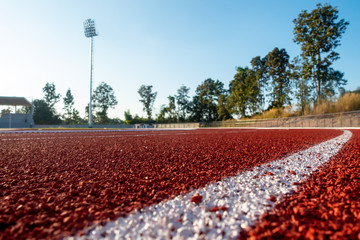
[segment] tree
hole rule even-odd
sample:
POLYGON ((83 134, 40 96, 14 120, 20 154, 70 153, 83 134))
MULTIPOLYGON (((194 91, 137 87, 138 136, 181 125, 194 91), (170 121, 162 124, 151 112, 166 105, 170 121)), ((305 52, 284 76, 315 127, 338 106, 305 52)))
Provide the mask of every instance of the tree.
POLYGON ((217 108, 218 104, 219 96, 225 92, 224 88, 224 84, 218 80, 214 81, 212 78, 208 78, 198 86, 195 92, 195 96, 193 97, 192 108, 192 120, 200 122, 201 121, 214 121, 218 119, 218 115, 217 108))
POLYGON ((289 104, 291 99, 290 96, 291 93, 290 72, 289 56, 284 48, 280 50, 278 48, 274 48, 273 51, 269 52, 266 57, 265 67, 266 65, 266 75, 268 79, 271 83, 271 93, 269 94, 271 98, 270 108, 274 107, 279 108, 284 107, 285 104, 289 104))
POLYGON ((261 83, 259 79, 257 79, 256 74, 252 69, 250 72, 250 73, 247 78, 246 81, 248 85, 248 90, 247 88, 248 96, 248 109, 252 116, 253 115, 258 111, 258 110, 262 108, 262 104, 263 104, 262 100, 261 89, 261 83))
POLYGON ((65 114, 64 113, 65 122, 70 123, 72 120, 72 113, 73 113, 75 109, 73 109, 74 103, 74 98, 72 94, 70 89, 68 89, 66 93, 66 95, 63 99, 65 114))
POLYGON ((187 115, 190 109, 190 96, 188 95, 189 93, 190 88, 187 87, 183 85, 177 90, 177 95, 175 96, 176 100, 176 103, 178 107, 178 114, 179 120, 184 122, 186 121, 187 115))
POLYGON ((252 111, 250 112, 255 113, 258 106, 260 101, 261 103, 259 92, 260 94, 260 87, 259 82, 256 77, 255 72, 247 67, 238 67, 237 72, 234 76, 234 79, 230 83, 229 90, 230 88, 230 95, 227 101, 228 106, 231 110, 231 113, 239 114, 243 117, 245 117, 247 111, 252 111))
POLYGON ((156 123, 164 123, 168 121, 166 117, 167 111, 166 106, 167 105, 163 104, 160 109, 160 111, 156 118, 156 123))
POLYGON ((343 74, 334 70, 330 67, 334 61, 339 60, 339 54, 333 50, 340 45, 340 39, 344 33, 349 23, 343 19, 337 21, 338 17, 338 10, 330 5, 326 4, 325 5, 317 4, 317 8, 309 13, 305 10, 300 13, 297 19, 293 21, 295 25, 294 30, 294 42, 301 45, 304 72, 301 77, 304 79, 312 79, 316 88, 316 97, 318 101, 325 96, 322 88, 326 86, 325 94, 330 90, 333 91, 334 87, 346 84, 346 80, 343 79, 343 74))
POLYGON ((228 94, 220 94, 218 99, 217 112, 218 116, 218 120, 224 121, 225 120, 232 119, 232 117, 228 108, 227 102, 228 94))
POLYGON ((60 99, 61 95, 56 93, 56 88, 54 83, 46 83, 42 90, 43 90, 44 96, 44 97, 42 101, 38 100, 34 100, 34 101, 37 105, 37 110, 34 109, 34 120, 37 124, 56 124, 61 123, 60 117, 57 113, 55 108, 55 104, 60 101, 60 99), (48 111, 51 111, 51 114, 48 113, 48 111), (35 111, 37 111, 36 115, 35 111))
POLYGON ((5 109, 3 109, 1 110, 1 114, 7 114, 11 113, 11 108, 9 107, 5 109))
POLYGON ((94 107, 97 111, 96 113, 97 117, 97 122, 100 123, 105 123, 109 120, 107 115, 109 107, 110 108, 114 108, 118 103, 116 99, 115 94, 112 87, 104 82, 102 82, 95 90, 93 95, 93 99, 94 107))
POLYGON ((43 89, 42 89, 44 93, 44 99, 47 104, 53 111, 55 113, 54 105, 58 102, 60 101, 60 99, 61 95, 56 93, 56 88, 54 83, 46 83, 43 89))
POLYGON ((138 124, 146 123, 147 121, 147 119, 141 118, 136 114, 134 118, 130 112, 130 110, 128 110, 124 112, 125 122, 125 124, 135 124, 140 123, 138 124))
POLYGON ((27 114, 31 112, 31 106, 23 106, 23 107, 16 109, 16 113, 25 114, 27 114))
POLYGON ((168 105, 165 109, 168 116, 168 121, 171 122, 177 122, 177 120, 176 105, 175 97, 170 95, 168 97, 168 105))
POLYGON ((263 110, 265 103, 265 97, 266 87, 268 83, 268 80, 266 76, 266 63, 267 59, 266 57, 262 58, 259 56, 253 58, 250 62, 255 75, 256 80, 258 83, 259 90, 258 95, 258 104, 261 110, 263 110))
POLYGON ((326 81, 322 81, 321 86, 322 84, 321 92, 321 96, 325 97, 326 98, 330 98, 334 96, 335 94, 335 88, 337 88, 340 92, 340 90, 344 84, 345 86, 347 82, 348 81, 344 79, 344 73, 341 72, 333 69, 334 68, 329 68, 327 72, 324 73, 326 81))
POLYGON ((133 116, 131 114, 129 108, 128 110, 124 112, 125 122, 125 124, 132 124, 133 120, 133 116))
POLYGON ((149 121, 151 120, 153 103, 154 103, 155 100, 157 95, 157 92, 152 92, 152 85, 143 85, 139 88, 138 92, 141 98, 139 101, 143 103, 143 109, 146 113, 149 121))
POLYGON ((304 71, 302 67, 301 58, 297 57, 292 61, 291 68, 291 78, 294 79, 295 83, 295 91, 294 93, 300 107, 301 114, 304 114, 306 107, 308 107, 311 101, 311 88, 309 84, 309 80, 308 78, 304 78, 304 71))
POLYGON ((79 111, 73 108, 72 110, 71 117, 71 123, 76 124, 80 124, 86 122, 80 117, 79 112, 79 111))
POLYGON ((34 109, 33 118, 35 123, 38 124, 60 124, 61 122, 59 116, 53 113, 52 109, 45 100, 41 99, 35 99, 33 102, 34 109))

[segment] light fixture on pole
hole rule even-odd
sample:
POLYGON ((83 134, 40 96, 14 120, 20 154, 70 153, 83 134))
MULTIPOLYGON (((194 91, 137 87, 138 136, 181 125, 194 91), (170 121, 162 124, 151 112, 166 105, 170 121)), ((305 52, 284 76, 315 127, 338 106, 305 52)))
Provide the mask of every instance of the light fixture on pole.
POLYGON ((90 66, 90 94, 89 113, 89 128, 92 128, 92 80, 93 62, 93 37, 98 35, 96 32, 94 20, 90 19, 88 19, 84 21, 84 29, 85 35, 87 38, 91 38, 90 49, 91 47, 90 66))

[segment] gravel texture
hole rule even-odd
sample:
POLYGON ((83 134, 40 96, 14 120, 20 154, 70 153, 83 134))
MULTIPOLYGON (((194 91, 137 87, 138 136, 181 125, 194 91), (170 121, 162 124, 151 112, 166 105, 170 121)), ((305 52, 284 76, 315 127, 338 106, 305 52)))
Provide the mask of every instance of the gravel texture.
POLYGON ((317 174, 313 175, 310 179, 301 186, 296 193, 288 197, 278 204, 273 211, 263 216, 256 226, 247 232, 243 233, 242 238, 253 239, 356 239, 360 239, 360 130, 352 130, 353 136, 343 149, 327 164, 320 168, 317 174))
POLYGON ((252 168, 257 165, 275 160, 320 142, 340 135, 343 131, 329 130, 242 130, 229 129, 223 130, 122 132, 14 133, 0 134, 0 239, 56 239, 74 234, 83 235, 82 230, 94 224, 105 223, 112 219, 127 215, 131 212, 177 196, 252 168))
POLYGON ((104 226, 98 225, 86 230, 84 236, 70 239, 194 239, 237 239, 241 231, 252 225, 264 212, 269 211, 277 200, 281 200, 283 196, 292 192, 300 182, 304 180, 339 151, 351 136, 351 132, 346 131, 343 135, 279 160, 256 167, 252 170, 243 172, 236 176, 225 178, 220 181, 212 183, 188 193, 135 212, 126 217, 122 217, 108 223, 104 226))

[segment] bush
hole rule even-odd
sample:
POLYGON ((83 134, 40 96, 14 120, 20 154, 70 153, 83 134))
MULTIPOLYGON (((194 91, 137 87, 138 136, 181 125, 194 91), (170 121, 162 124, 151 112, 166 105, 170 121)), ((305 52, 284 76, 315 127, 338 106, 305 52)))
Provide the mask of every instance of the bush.
POLYGON ((324 100, 317 104, 315 106, 310 112, 311 115, 324 114, 328 113, 332 113, 336 112, 335 108, 335 104, 336 102, 329 100, 324 100))
MULTIPOLYGON (((329 100, 324 100, 320 103, 315 105, 316 106, 309 105, 305 107, 304 115, 312 115, 332 113, 353 111, 360 110, 360 93, 354 92, 348 92, 341 96, 337 99, 329 100)), ((289 105, 284 108, 273 108, 266 111, 262 113, 252 117, 254 119, 261 119, 282 118, 289 117, 298 116, 302 115, 300 111, 291 111, 291 106, 289 105)))
POLYGON ((292 106, 288 105, 284 108, 274 108, 270 109, 255 117, 253 118, 258 119, 265 119, 278 118, 282 118, 296 116, 297 114, 298 113, 294 112, 291 111, 291 107, 292 106))
POLYGON ((341 112, 352 111, 360 110, 360 94, 358 93, 346 93, 341 97, 340 97, 336 103, 335 108, 337 112, 341 112))
POLYGON ((343 112, 360 110, 360 94, 358 93, 345 93, 345 94, 337 99, 337 101, 323 101, 314 108, 311 112, 311 114, 323 114, 330 113, 343 112))

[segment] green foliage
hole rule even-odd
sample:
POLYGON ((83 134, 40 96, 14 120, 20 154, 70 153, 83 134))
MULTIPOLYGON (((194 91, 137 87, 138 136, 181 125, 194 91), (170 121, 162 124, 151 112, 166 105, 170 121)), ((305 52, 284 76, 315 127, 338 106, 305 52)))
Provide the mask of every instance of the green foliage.
POLYGON ((321 94, 322 98, 329 99, 335 96, 335 88, 339 89, 340 90, 344 84, 345 85, 347 82, 348 81, 344 79, 344 73, 337 71, 332 68, 329 68, 327 72, 323 75, 325 75, 325 80, 322 80, 321 84, 322 86, 321 90, 321 94))
POLYGON ((115 94, 111 86, 107 84, 103 81, 95 90, 93 95, 93 99, 94 107, 96 110, 96 122, 99 123, 103 124, 108 122, 109 120, 108 115, 107 117, 108 109, 110 108, 114 108, 118 103, 116 99, 115 94))
POLYGON ((190 88, 187 87, 183 85, 177 91, 177 95, 175 96, 176 100, 177 107, 178 107, 177 113, 180 122, 185 122, 187 118, 187 116, 190 110, 190 96, 188 95, 189 93, 190 88))
POLYGON ((143 109, 146 113, 148 117, 149 122, 150 121, 152 116, 152 110, 153 104, 156 98, 157 94, 157 92, 152 92, 152 85, 143 85, 139 88, 138 92, 141 98, 139 101, 143 103, 143 109))
POLYGON ((136 114, 134 118, 130 112, 130 110, 128 110, 124 112, 125 122, 125 124, 140 124, 147 123, 148 121, 147 119, 143 118, 141 118, 137 115, 136 114))
POLYGON ((259 78, 256 77, 256 72, 252 70, 247 67, 243 68, 244 67, 238 67, 237 72, 234 77, 234 78, 230 83, 230 95, 227 101, 228 106, 232 113, 239 114, 243 117, 246 117, 246 112, 249 111, 253 114, 256 112, 259 107, 259 103, 261 102, 260 87, 260 83, 259 78))
POLYGON ((128 110, 124 112, 125 124, 132 124, 133 118, 131 114, 129 108, 128 110))
POLYGON ((112 125, 124 124, 125 122, 119 118, 109 118, 107 124, 112 125))
POLYGON ((177 122, 178 118, 177 119, 176 104, 175 98, 176 99, 174 96, 168 96, 168 106, 162 111, 165 111, 168 116, 167 119, 168 122, 177 122))
POLYGON ((295 97, 297 100, 300 107, 300 114, 304 114, 306 109, 312 101, 312 88, 309 82, 309 78, 304 78, 304 74, 303 73, 304 71, 302 67, 302 59, 299 57, 295 57, 290 66, 291 70, 291 78, 294 80, 295 84, 295 89, 294 93, 295 97))
POLYGON ((218 120, 224 121, 226 120, 233 119, 232 114, 231 116, 229 108, 227 104, 228 94, 220 94, 218 99, 217 112, 218 116, 218 120))
POLYGON ((163 104, 160 109, 160 111, 158 115, 156 117, 156 123, 164 123, 168 122, 168 119, 166 117, 167 112, 166 107, 167 106, 163 104))
POLYGON ((53 109, 53 113, 55 113, 54 105, 58 102, 60 101, 60 99, 61 95, 56 93, 56 88, 54 83, 46 83, 44 87, 43 86, 44 100, 51 109, 53 109))
POLYGON ((52 109, 45 100, 41 99, 35 99, 33 102, 34 110, 33 117, 35 124, 59 124, 62 122, 61 121, 58 115, 54 114, 53 110, 52 109))
POLYGON ((35 118, 35 108, 34 111, 34 122, 38 124, 57 124, 61 123, 60 117, 57 113, 55 108, 55 104, 60 101, 60 99, 61 95, 56 93, 56 88, 54 83, 46 83, 42 90, 43 90, 44 96, 43 100, 39 102, 39 100, 35 100, 38 105, 37 114, 38 114, 35 118), (48 112, 49 110, 51 113, 50 115, 48 112))
POLYGON ((25 114, 30 113, 31 109, 31 107, 29 106, 23 106, 23 107, 16 109, 16 113, 25 114))
POLYGON ((196 90, 196 94, 193 98, 192 116, 192 120, 197 122, 206 121, 214 121, 218 119, 218 115, 217 108, 219 96, 225 92, 224 88, 224 84, 218 80, 214 81, 213 79, 209 78, 199 85, 196 90))
POLYGON ((80 112, 75 109, 72 109, 71 118, 69 124, 82 124, 86 122, 80 117, 79 113, 80 112))
POLYGON ((265 103, 265 89, 268 83, 268 79, 266 75, 266 69, 267 71, 266 62, 267 61, 266 57, 262 58, 259 56, 252 58, 251 62, 252 70, 254 71, 256 80, 258 83, 259 90, 257 100, 258 98, 258 104, 261 110, 263 107, 265 103))
POLYGON ((3 109, 1 110, 1 114, 6 114, 11 113, 11 108, 9 107, 5 109, 3 109))
MULTIPOLYGON (((73 111, 76 109, 73 109, 74 103, 74 98, 72 94, 70 89, 68 89, 66 93, 66 95, 63 99, 64 107, 63 109, 65 110, 64 119, 66 124, 68 124, 72 123, 73 117, 73 113, 77 113, 73 111)), ((78 116, 78 113, 77 114, 78 116)))
POLYGON ((166 105, 162 105, 159 113, 156 118, 156 122, 161 123, 173 123, 178 122, 179 118, 178 117, 178 111, 176 107, 176 95, 174 96, 169 95, 168 98, 168 104, 166 105))
MULTIPOLYGON (((302 53, 290 62, 290 57, 285 49, 275 48, 264 57, 257 56, 251 59, 251 68, 245 67, 237 67, 234 79, 230 82, 228 90, 224 89, 224 84, 218 80, 207 79, 197 86, 194 97, 190 98, 189 93, 190 89, 185 86, 181 86, 175 95, 169 96, 167 105, 162 105, 160 111, 156 116, 156 122, 179 122, 194 121, 199 122, 231 119, 235 113, 243 117, 249 115, 268 118, 290 116, 294 114, 324 113, 333 111, 358 110, 358 95, 349 95, 343 87, 347 83, 343 73, 332 68, 333 62, 339 59, 339 54, 335 50, 340 44, 340 40, 349 23, 342 19, 338 20, 338 13, 337 9, 327 4, 317 4, 317 8, 310 12, 302 11, 294 21, 294 42, 300 45, 302 53), (295 113, 290 112, 291 97, 295 97, 299 106, 299 111, 295 113), (340 96, 335 105, 335 98, 337 89, 341 92, 340 96), (269 106, 267 111, 263 111, 266 102, 269 106)), ((93 97, 94 108, 96 112, 93 118, 95 123, 121 123, 120 119, 109 119, 107 115, 109 108, 113 108, 117 103, 113 89, 103 81, 94 92, 93 97)), ((37 122, 46 123, 53 123, 60 120, 56 113, 54 106, 59 100, 60 96, 56 91, 54 83, 47 83, 43 89, 44 95, 44 100, 35 100, 36 106, 34 118, 37 122)), ((130 124, 151 122, 153 107, 157 94, 152 89, 153 85, 142 85, 138 91, 147 119, 141 118, 137 115, 132 116, 129 110, 124 112, 125 123, 130 124)), ((74 99, 69 88, 64 98, 65 122, 70 123, 82 122, 78 112, 73 108, 74 99)), ((90 106, 86 106, 86 115, 90 106)), ((354 92, 360 92, 360 88, 354 92)))
POLYGON ((269 89, 271 90, 270 97, 270 107, 279 108, 283 107, 287 104, 289 104, 291 99, 290 97, 291 91, 290 76, 289 56, 284 48, 280 50, 278 48, 274 48, 273 51, 269 52, 265 58, 266 74, 267 77, 270 82, 270 86, 269 89))
POLYGON ((334 95, 334 88, 346 84, 346 80, 343 79, 343 74, 331 68, 332 63, 338 59, 339 59, 339 54, 333 50, 340 45, 340 39, 347 27, 349 23, 342 19, 338 21, 338 10, 330 5, 326 4, 325 5, 317 4, 317 8, 309 13, 307 11, 303 11, 299 14, 298 18, 293 21, 295 25, 294 30, 294 42, 301 45, 302 52, 301 56, 303 59, 302 66, 303 70, 301 74, 301 79, 312 79, 316 88, 317 102, 324 98, 334 95))

